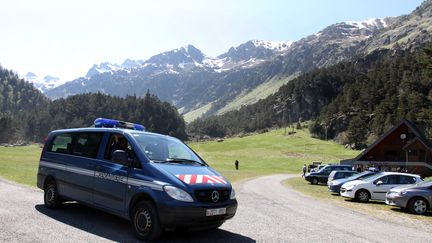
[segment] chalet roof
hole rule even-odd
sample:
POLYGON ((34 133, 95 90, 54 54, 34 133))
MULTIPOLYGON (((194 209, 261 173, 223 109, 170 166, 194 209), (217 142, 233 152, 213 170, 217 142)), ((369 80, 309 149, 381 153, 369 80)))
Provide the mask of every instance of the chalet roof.
POLYGON ((406 145, 401 149, 406 150, 413 144, 417 141, 419 141, 428 149, 432 151, 432 150, 431 146, 426 143, 429 141, 423 141, 421 138, 417 137, 413 139, 406 144, 406 145))
MULTIPOLYGON (((356 157, 352 160, 358 160, 364 155, 369 152, 369 151, 383 140, 390 134, 393 132, 403 124, 404 124, 413 132, 416 137, 416 139, 420 140, 428 149, 432 150, 432 148, 431 144, 426 138, 424 135, 418 128, 415 124, 410 121, 406 119, 402 119, 399 123, 388 130, 372 144, 369 146, 362 152, 356 157)), ((414 141, 409 141, 412 142, 414 141)))

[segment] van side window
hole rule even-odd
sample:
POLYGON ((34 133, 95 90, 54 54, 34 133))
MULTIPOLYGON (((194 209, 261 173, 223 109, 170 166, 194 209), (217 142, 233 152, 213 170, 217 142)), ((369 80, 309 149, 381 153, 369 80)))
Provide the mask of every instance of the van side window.
POLYGON ((109 141, 106 148, 104 157, 107 161, 108 160, 112 161, 112 155, 114 151, 118 150, 122 150, 128 153, 128 157, 132 162, 132 166, 136 168, 140 168, 141 167, 139 163, 138 163, 134 153, 132 147, 128 141, 123 135, 119 134, 112 134, 110 137, 109 141))
POLYGON ((99 148, 100 143, 103 136, 103 133, 98 133, 94 132, 92 133, 79 133, 75 135, 75 143, 72 154, 80 156, 92 158, 96 158, 99 148))
POLYGON ((72 135, 70 134, 59 134, 53 138, 51 143, 48 147, 47 151, 52 152, 69 154, 71 151, 72 139, 72 135))

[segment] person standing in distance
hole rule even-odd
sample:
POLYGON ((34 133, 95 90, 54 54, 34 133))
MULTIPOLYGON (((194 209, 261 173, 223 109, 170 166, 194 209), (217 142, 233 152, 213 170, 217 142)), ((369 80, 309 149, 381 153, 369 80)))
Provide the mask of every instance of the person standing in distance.
POLYGON ((307 167, 305 163, 302 168, 302 173, 303 171, 302 177, 304 177, 306 173, 307 167))

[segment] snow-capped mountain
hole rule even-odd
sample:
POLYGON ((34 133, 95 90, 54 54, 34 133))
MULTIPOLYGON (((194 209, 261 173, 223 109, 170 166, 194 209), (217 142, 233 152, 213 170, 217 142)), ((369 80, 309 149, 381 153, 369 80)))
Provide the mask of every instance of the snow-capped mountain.
POLYGON ((318 33, 294 42, 290 41, 274 41, 252 40, 231 48, 227 52, 215 57, 207 56, 200 50, 192 45, 188 45, 152 56, 147 61, 140 61, 126 60, 122 65, 109 63, 102 63, 94 66, 90 69, 85 77, 74 80, 54 89, 50 90, 45 94, 52 98, 57 98, 79 93, 90 92, 102 92, 122 96, 135 94, 141 97, 148 90, 162 99, 170 102, 181 108, 183 112, 191 111, 209 103, 213 103, 211 112, 215 112, 239 95, 247 93, 276 75, 289 76, 332 64, 350 57, 356 53, 357 47, 362 41, 369 38, 379 29, 384 27, 384 23, 380 20, 373 21, 339 23, 328 27, 318 33))
POLYGON ((65 83, 66 82, 62 82, 59 78, 48 75, 41 79, 34 73, 32 72, 28 72, 27 74, 22 77, 24 79, 29 82, 33 83, 34 86, 42 92, 55 88, 65 83))
POLYGON ((100 65, 95 64, 90 68, 85 77, 89 78, 95 75, 102 74, 100 73, 105 73, 109 72, 112 73, 121 69, 121 66, 117 64, 112 64, 108 62, 106 62, 99 64, 100 65))
POLYGON ((247 68, 261 63, 267 61, 280 54, 288 50, 293 42, 291 41, 271 41, 255 40, 251 40, 236 47, 232 47, 224 54, 220 55, 216 58, 207 57, 204 62, 210 67, 215 69, 215 71, 227 71, 234 68, 247 68))
POLYGON ((364 21, 347 21, 335 24, 328 27, 317 33, 316 36, 321 36, 319 35, 325 34, 329 35, 333 37, 336 35, 343 37, 357 38, 366 39, 370 37, 379 30, 387 27, 386 19, 369 19, 364 21))
POLYGON ((387 27, 387 24, 385 19, 367 19, 369 20, 359 21, 345 21, 344 23, 348 24, 349 25, 354 26, 359 29, 369 29, 371 30, 376 29, 374 30, 381 29, 387 27))
POLYGON ((136 60, 126 59, 121 65, 113 63, 108 62, 104 62, 99 64, 94 64, 88 71, 85 77, 88 78, 92 77, 92 76, 104 73, 111 73, 121 70, 129 70, 131 69, 140 67, 143 63, 144 62, 140 60, 134 61, 136 60))
POLYGON ((238 46, 239 47, 234 47, 230 48, 228 52, 221 55, 217 58, 221 59, 226 58, 230 61, 238 62, 241 61, 247 61, 254 58, 254 59, 263 60, 269 59, 275 55, 282 52, 287 51, 293 42, 291 41, 281 42, 252 40, 245 43, 238 46))
POLYGON ((114 74, 114 72, 121 71, 131 72, 133 70, 143 69, 152 70, 152 74, 171 73, 176 73, 188 71, 200 71, 205 70, 215 72, 221 72, 228 71, 234 68, 241 68, 250 67, 272 58, 272 57, 285 51, 289 48, 292 42, 288 41, 274 42, 276 41, 264 41, 252 40, 240 45, 240 46, 231 48, 228 52, 217 57, 211 57, 204 54, 198 49, 192 45, 188 45, 152 56, 146 61, 126 59, 121 65, 107 62, 95 64, 90 68, 85 77, 90 78, 95 75, 106 73, 114 74))
POLYGON ((231 109, 229 103, 248 94, 254 94, 258 92, 270 94, 261 90, 271 86, 275 91, 284 83, 277 80, 289 80, 297 75, 308 72, 317 68, 326 67, 351 58, 367 54, 377 49, 391 49, 396 45, 400 48, 418 48, 431 39, 432 14, 432 1, 427 1, 418 8, 411 14, 393 18, 377 19, 371 19, 363 21, 349 21, 333 24, 316 33, 294 42, 277 42, 252 40, 235 47, 230 48, 227 52, 215 57, 208 56, 192 45, 182 47, 153 56, 145 61, 126 60, 122 65, 106 63, 96 65, 88 72, 92 75, 74 80, 46 92, 49 97, 54 98, 64 97, 69 95, 87 92, 101 92, 120 96, 133 95, 142 96, 148 91, 164 100, 176 105, 182 113, 197 113, 207 115, 215 114, 224 108, 231 109))

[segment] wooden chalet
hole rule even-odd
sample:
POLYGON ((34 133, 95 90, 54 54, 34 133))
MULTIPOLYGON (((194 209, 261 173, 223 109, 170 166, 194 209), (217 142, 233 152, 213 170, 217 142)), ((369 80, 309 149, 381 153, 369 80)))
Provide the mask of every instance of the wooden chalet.
POLYGON ((406 171, 410 173, 420 174, 422 176, 432 176, 432 144, 415 124, 405 119, 393 127, 386 132, 376 141, 355 158, 347 160, 342 160, 340 164, 349 164, 356 168, 359 167, 366 170, 369 167, 373 167, 377 168, 381 171, 406 171))

